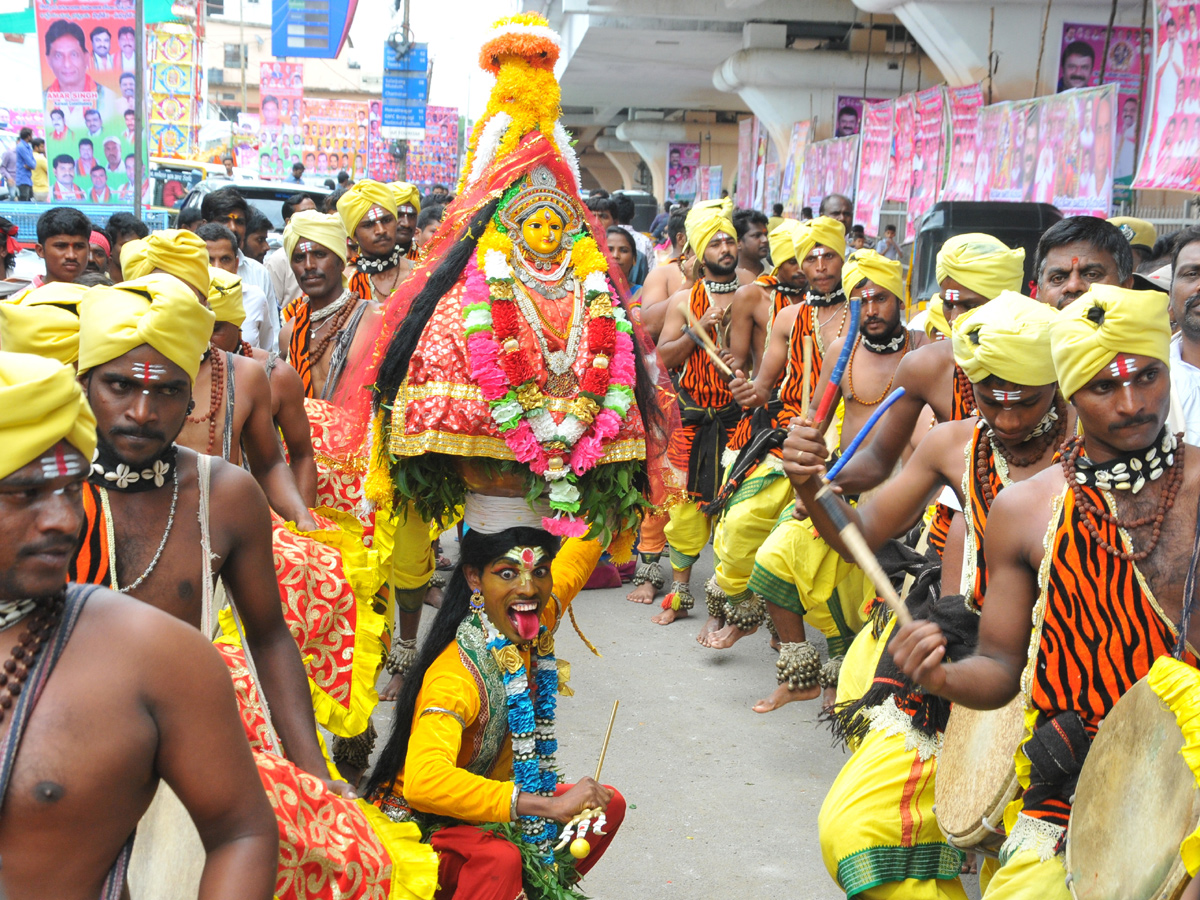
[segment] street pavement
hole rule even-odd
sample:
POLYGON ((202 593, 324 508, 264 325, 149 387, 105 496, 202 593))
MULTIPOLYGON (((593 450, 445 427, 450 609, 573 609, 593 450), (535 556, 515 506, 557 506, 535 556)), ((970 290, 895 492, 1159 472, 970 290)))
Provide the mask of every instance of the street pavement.
MULTIPOLYGON (((630 807, 624 824, 605 856, 580 885, 595 900, 638 898, 738 898, 744 900, 831 900, 844 897, 826 871, 818 844, 817 817, 823 798, 847 756, 817 719, 819 702, 793 703, 765 716, 752 712, 751 706, 775 687, 775 657, 765 628, 723 652, 702 648, 694 639, 704 619, 703 585, 712 572, 711 548, 692 570, 697 606, 689 617, 664 628, 648 621, 661 607, 627 603, 628 587, 581 592, 574 604, 578 625, 604 656, 593 657, 565 620, 557 633, 557 654, 571 663, 573 698, 560 697, 558 718, 559 764, 568 782, 594 772, 614 701, 621 701, 601 780, 622 790, 630 807)), ((390 732, 392 703, 381 703, 374 717, 381 736, 390 732)), ((443 538, 442 552, 454 556, 455 546, 443 538)), ((824 641, 809 629, 825 658, 824 641)), ((426 608, 423 623, 431 622, 433 610, 426 608)))

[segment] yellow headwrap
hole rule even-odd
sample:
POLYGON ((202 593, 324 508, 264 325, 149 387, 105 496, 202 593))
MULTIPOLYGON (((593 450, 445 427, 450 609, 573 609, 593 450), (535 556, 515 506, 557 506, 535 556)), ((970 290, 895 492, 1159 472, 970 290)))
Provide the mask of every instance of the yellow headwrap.
POLYGON ((208 303, 215 316, 215 322, 227 322, 241 327, 246 317, 243 301, 243 291, 241 277, 224 270, 210 267, 211 283, 208 295, 208 303))
POLYGON ((933 294, 927 306, 927 316, 925 322, 924 329, 928 337, 932 340, 936 340, 939 333, 945 337, 949 337, 951 332, 950 326, 945 316, 943 301, 940 294, 933 294))
POLYGON ((1152 248, 1157 241, 1158 237, 1157 229, 1151 222, 1137 217, 1121 216, 1106 220, 1117 227, 1132 246, 1138 246, 1152 248))
POLYGON ((0 478, 5 478, 34 460, 64 438, 90 461, 96 445, 96 420, 85 398, 73 368, 51 359, 31 354, 0 351, 0 478))
POLYGON ((127 242, 122 248, 121 255, 122 274, 126 281, 137 279, 159 270, 175 276, 196 289, 203 295, 207 295, 209 287, 209 257, 206 242, 193 232, 186 230, 166 230, 152 233, 145 239, 127 242))
POLYGON ((845 229, 840 221, 827 216, 820 216, 802 224, 803 231, 796 243, 797 258, 802 261, 812 250, 815 245, 819 244, 832 250, 844 260, 846 256, 845 229))
POLYGON ((898 298, 903 307, 906 303, 905 287, 900 263, 889 259, 873 250, 861 249, 851 254, 844 264, 842 274, 844 291, 848 298, 850 293, 863 279, 867 279, 879 287, 888 291, 898 298))
POLYGON ((774 267, 772 271, 773 275, 777 274, 779 267, 784 263, 797 258, 796 251, 796 242, 800 239, 803 229, 802 223, 792 219, 784 219, 769 232, 768 237, 771 259, 774 267))
POLYGON ((357 182, 337 200, 337 210, 346 231, 351 236, 372 206, 379 205, 395 216, 398 208, 396 195, 388 185, 369 179, 364 179, 357 182))
POLYGON ((412 205, 418 214, 421 209, 421 199, 419 189, 414 185, 407 182, 399 181, 390 183, 386 186, 391 190, 397 212, 400 206, 412 205))
POLYGON ((936 265, 936 278, 939 283, 948 278, 990 300, 1006 290, 1019 292, 1023 285, 1025 252, 1023 248, 1013 249, 990 235, 979 233, 959 234, 947 240, 937 254, 936 265))
POLYGON ((88 287, 72 283, 54 282, 27 293, 17 301, 0 303, 0 349, 17 353, 30 353, 51 358, 65 364, 74 364, 78 358, 79 334, 78 304, 88 287))
POLYGON ((160 275, 151 275, 112 287, 100 286, 89 289, 80 305, 80 331, 79 372, 84 372, 115 359, 141 345, 149 345, 185 371, 194 383, 204 354, 211 338, 215 317, 212 311, 201 304, 187 287, 177 279, 160 275))
POLYGON ((972 383, 979 383, 990 375, 1014 384, 1037 386, 1052 384, 1057 380, 1050 344, 1050 328, 1059 315, 1056 309, 1016 292, 1005 291, 989 302, 959 315, 952 329, 953 352, 956 363, 962 368, 972 383))
POLYGON ((685 220, 685 229, 689 243, 696 255, 702 259, 706 247, 717 233, 724 232, 732 237, 736 237, 736 230, 732 221, 733 203, 726 197, 722 200, 711 200, 698 203, 689 211, 685 220))
MULTIPOLYGON (((347 258, 347 233, 338 214, 324 214, 314 210, 305 210, 292 215, 283 233, 283 245, 286 256, 289 262, 297 245, 301 240, 311 240, 329 249, 341 258, 344 264, 347 258)), ((343 286, 348 285, 348 278, 344 272, 342 278, 343 286)))
POLYGON ((1089 290, 1059 312, 1050 332, 1054 365, 1063 395, 1068 399, 1099 372, 1119 353, 1147 356, 1169 363, 1170 328, 1168 314, 1168 295, 1158 291, 1137 291, 1106 284, 1093 284, 1089 290))

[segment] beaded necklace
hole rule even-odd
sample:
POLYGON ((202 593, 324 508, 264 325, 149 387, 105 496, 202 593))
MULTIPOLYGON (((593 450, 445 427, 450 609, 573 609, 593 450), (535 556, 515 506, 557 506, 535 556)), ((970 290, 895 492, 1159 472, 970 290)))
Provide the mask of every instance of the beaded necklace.
POLYGON ((1066 429, 1066 417, 1065 403, 1057 392, 1054 403, 1035 429, 1030 441, 1044 436, 1028 454, 1016 455, 1004 443, 997 439, 985 420, 980 419, 981 427, 987 430, 983 438, 977 442, 975 461, 976 474, 985 501, 989 509, 995 497, 988 476, 989 468, 994 465, 1003 485, 1008 485, 1009 466, 1021 468, 1028 467, 1042 458, 1048 448, 1055 447, 1061 443, 1066 429), (1044 425, 1052 425, 1052 430, 1037 431, 1044 425))
POLYGON ((210 373, 210 403, 208 411, 204 414, 199 416, 187 415, 186 419, 189 423, 198 424, 208 423, 208 434, 206 452, 210 456, 213 450, 216 434, 217 412, 222 404, 226 378, 224 353, 211 345, 205 356, 211 362, 210 373))
MULTIPOLYGON (((311 363, 315 365, 323 356, 328 347, 345 325, 357 307, 358 302, 345 302, 330 319, 329 323, 316 345, 310 349, 308 356, 311 363)), ((352 299, 357 301, 357 295, 347 292, 339 301, 352 299)), ((317 328, 314 312, 312 320, 314 324, 310 329, 310 337, 317 328)))
MULTIPOLYGON (((486 645, 498 665, 504 683, 512 745, 514 781, 521 792, 552 798, 558 782, 555 754, 558 748, 555 734, 558 676, 553 634, 543 624, 530 647, 537 696, 532 698, 527 670, 516 646, 482 612, 475 614, 486 638, 486 645)), ((522 839, 536 848, 547 865, 554 863, 553 842, 559 832, 556 823, 542 816, 519 816, 522 839)))
POLYGON ((65 602, 65 590, 52 598, 39 601, 18 601, 36 605, 36 609, 0 626, 6 628, 28 615, 28 624, 0 668, 0 723, 5 718, 23 689, 23 685, 38 659, 45 644, 54 632, 61 618, 65 602))
MULTIPOLYGON (((1157 545, 1166 514, 1172 507, 1183 480, 1185 453, 1175 453, 1177 444, 1182 438, 1182 434, 1173 435, 1164 428, 1158 440, 1143 454, 1151 464, 1158 461, 1160 446, 1165 457, 1167 481, 1162 490, 1155 512, 1131 521, 1126 521, 1091 502, 1081 490, 1084 485, 1095 487, 1108 495, 1109 491, 1097 477, 1098 472, 1112 472, 1118 466, 1128 466, 1138 455, 1127 454, 1126 459, 1109 463, 1102 468, 1088 462, 1084 456, 1085 467, 1080 467, 1079 463, 1083 449, 1083 438, 1077 435, 1065 445, 1061 463, 1066 479, 1072 490, 1075 502, 1081 513, 1080 517, 1092 538, 1108 554, 1126 561, 1141 561, 1150 555, 1157 545), (1124 551, 1112 546, 1099 535, 1093 518, 1099 518, 1119 528, 1128 531, 1153 523, 1152 535, 1145 549, 1134 552, 1124 551)), ((1164 468, 1150 468, 1150 480, 1157 480, 1164 472, 1164 468)), ((1127 482, 1121 482, 1127 490, 1137 493, 1127 482)))
MULTIPOLYGON (((855 346, 850 357, 847 370, 846 386, 849 399, 867 407, 877 406, 886 398, 891 391, 899 364, 897 360, 897 368, 893 369, 888 382, 882 393, 875 400, 865 400, 855 393, 853 382, 853 374, 854 360, 859 344, 865 342, 861 332, 856 339, 855 346)), ((881 354, 888 354, 899 351, 901 360, 908 351, 911 343, 910 337, 911 333, 906 329, 902 337, 902 343, 892 350, 882 351, 867 348, 871 352, 881 354)))

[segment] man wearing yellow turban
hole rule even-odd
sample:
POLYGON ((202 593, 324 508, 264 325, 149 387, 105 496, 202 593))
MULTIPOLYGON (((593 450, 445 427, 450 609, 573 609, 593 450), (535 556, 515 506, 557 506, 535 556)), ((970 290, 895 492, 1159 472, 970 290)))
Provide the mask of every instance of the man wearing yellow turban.
POLYGON ((209 257, 207 245, 204 240, 191 231, 182 229, 154 232, 144 239, 127 242, 121 249, 122 272, 126 281, 131 281, 153 273, 165 273, 177 277, 189 287, 202 302, 206 299, 209 285, 209 257))
MULTIPOLYGON (((369 179, 356 182, 337 202, 338 213, 347 233, 358 246, 359 254, 351 270, 349 288, 361 297, 385 301, 412 269, 407 257, 408 246, 402 247, 398 239, 397 199, 389 186, 369 179)), ((408 239, 411 244, 411 231, 408 239)))
POLYGON ((0 349, 12 352, 30 353, 51 358, 72 366, 78 360, 79 332, 78 304, 87 289, 85 285, 63 282, 53 282, 23 294, 19 299, 0 303, 0 349))
POLYGON ((936 274, 945 317, 950 325, 959 313, 983 304, 999 295, 1004 290, 1020 292, 1023 286, 1025 253, 1022 248, 1012 249, 994 237, 979 233, 966 233, 949 238, 938 252, 936 263, 936 274))
MULTIPOLYGON (((1049 335, 1056 312, 1016 292, 1003 292, 989 303, 958 317, 952 333, 956 360, 971 377, 981 416, 935 426, 922 440, 902 470, 868 502, 855 508, 838 499, 843 515, 857 525, 873 551, 907 531, 923 514, 931 497, 941 490, 953 490, 968 524, 960 597, 933 604, 922 616, 930 628, 945 627, 950 639, 943 649, 948 658, 964 659, 975 645, 979 610, 989 578, 983 539, 995 498, 1011 484, 1026 481, 1054 465, 1054 454, 1071 423, 1055 382, 1049 335)), ((838 711, 835 726, 845 738, 856 716, 872 720, 882 709, 894 709, 902 692, 909 725, 868 729, 830 789, 819 815, 820 846, 829 873, 849 896, 871 887, 871 897, 963 896, 956 854, 934 863, 929 846, 945 846, 933 809, 938 756, 924 750, 942 737, 950 706, 933 693, 909 692, 890 655, 864 652, 870 645, 883 649, 869 628, 856 641, 840 674, 840 688, 852 683, 862 685, 850 705, 838 711), (888 871, 866 869, 851 862, 882 855, 887 847, 888 871), (911 835, 904 821, 922 822, 911 835), (915 792, 912 772, 921 772, 915 792)), ((817 465, 829 454, 818 431, 804 426, 789 434, 786 451, 801 462, 792 479, 821 536, 843 556, 851 556, 836 527, 815 497, 817 465)))
POLYGON ((34 829, 14 827, 36 819, 46 804, 41 793, 10 789, 4 798, 0 851, 23 864, 5 867, 8 890, 28 896, 66 896, 78 891, 80 882, 104 886, 105 896, 120 895, 128 860, 129 841, 162 778, 172 784, 205 839, 204 878, 237 883, 240 896, 268 899, 275 883, 278 831, 249 754, 219 656, 203 636, 142 603, 107 590, 68 583, 68 569, 86 518, 81 495, 97 441, 96 422, 72 367, 38 356, 0 351, 0 625, 15 639, 19 631, 42 636, 34 642, 22 638, 23 659, 14 650, 6 680, 4 707, 13 785, 31 784, 45 778, 45 760, 52 756, 70 771, 75 798, 91 796, 106 804, 105 816, 56 816, 34 829), (108 854, 88 854, 68 866, 52 865, 64 845, 110 847, 108 854), (210 766, 218 767, 221 782, 214 786, 210 766), (71 739, 80 727, 87 741, 71 739), (102 685, 102 701, 92 688, 102 685))
POLYGON ((996 600, 984 598, 978 650, 971 657, 947 663, 933 647, 941 641, 937 626, 918 622, 898 630, 889 647, 901 670, 948 701, 977 709, 999 709, 1024 690, 1027 736, 1015 761, 1022 794, 1020 814, 1006 817, 1007 840, 1000 853, 1004 862, 984 894, 989 900, 1031 897, 1067 900, 1062 839, 1070 822, 1079 762, 1059 768, 1049 759, 1083 761, 1091 739, 1120 697, 1149 672, 1155 659, 1177 653, 1189 667, 1198 665, 1190 644, 1176 637, 1194 566, 1190 537, 1196 529, 1196 497, 1200 487, 1200 451, 1178 441, 1166 426, 1169 401, 1167 303, 1162 294, 1096 284, 1058 314, 1050 327, 1050 349, 1059 383, 1077 413, 1080 431, 1061 447, 1061 462, 1000 498, 987 524, 987 565, 996 600))
POLYGON ((417 218, 421 210, 421 199, 419 190, 416 186, 407 182, 394 182, 387 184, 395 201, 397 222, 396 235, 398 244, 409 260, 418 260, 420 251, 413 243, 413 237, 416 232, 417 218))

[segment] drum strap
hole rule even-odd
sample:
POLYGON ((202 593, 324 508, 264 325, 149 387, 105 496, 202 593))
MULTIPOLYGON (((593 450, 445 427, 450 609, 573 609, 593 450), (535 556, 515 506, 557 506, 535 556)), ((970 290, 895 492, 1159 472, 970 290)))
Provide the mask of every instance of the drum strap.
POLYGON ((1200 508, 1197 513, 1193 547, 1184 587, 1181 619, 1177 641, 1172 656, 1181 661, 1187 645, 1187 636, 1190 625, 1190 620, 1195 602, 1196 580, 1196 572, 1197 566, 1200 562, 1200 508))

